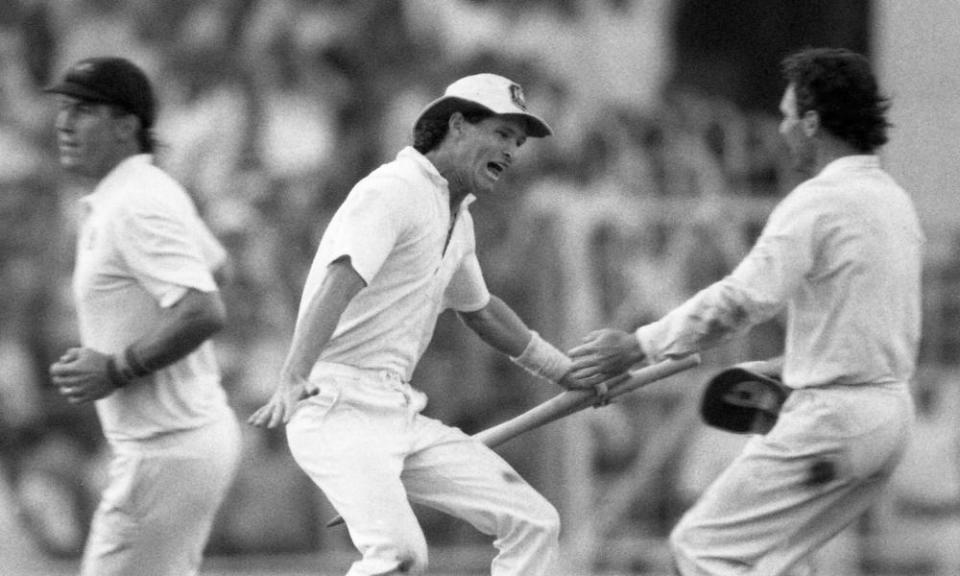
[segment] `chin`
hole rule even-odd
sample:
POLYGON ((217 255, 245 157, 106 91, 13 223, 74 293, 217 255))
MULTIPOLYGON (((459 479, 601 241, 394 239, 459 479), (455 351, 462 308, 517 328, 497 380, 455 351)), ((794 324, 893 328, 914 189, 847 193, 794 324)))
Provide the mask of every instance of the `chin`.
POLYGON ((475 192, 474 195, 479 197, 484 195, 489 196, 495 193, 497 189, 496 183, 489 183, 479 187, 475 192))
POLYGON ((74 158, 61 158, 60 164, 64 171, 72 175, 84 178, 88 178, 94 176, 90 167, 74 158))
POLYGON ((70 172, 75 172, 79 170, 81 166, 81 164, 75 157, 71 156, 67 156, 61 155, 59 161, 61 167, 70 172))

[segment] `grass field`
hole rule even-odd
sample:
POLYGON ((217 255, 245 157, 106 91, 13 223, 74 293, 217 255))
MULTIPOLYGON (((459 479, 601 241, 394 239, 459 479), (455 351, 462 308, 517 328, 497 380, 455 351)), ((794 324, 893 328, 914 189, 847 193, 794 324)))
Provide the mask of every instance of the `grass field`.
MULTIPOLYGON (((330 557, 319 553, 307 555, 296 555, 236 557, 211 557, 206 560, 200 576, 342 576, 347 570, 353 557, 330 557)), ((486 551, 441 550, 432 552, 430 576, 483 576, 489 574, 485 558, 480 556, 486 551)), ((79 566, 77 561, 59 561, 37 557, 21 558, 17 562, 19 566, 12 566, 4 562, 0 570, 1 576, 77 576, 79 566)), ((607 572, 574 576, 627 576, 629 575, 607 572)), ((666 574, 653 573, 641 574, 631 573, 629 576, 669 576, 666 574)))

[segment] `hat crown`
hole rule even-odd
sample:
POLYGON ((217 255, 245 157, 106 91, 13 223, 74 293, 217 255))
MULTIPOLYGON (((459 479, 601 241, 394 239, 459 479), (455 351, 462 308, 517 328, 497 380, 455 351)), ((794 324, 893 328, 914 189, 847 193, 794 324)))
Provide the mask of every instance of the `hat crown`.
POLYGON ((465 77, 449 85, 445 92, 445 96, 456 97, 476 102, 500 113, 506 113, 511 111, 526 112, 527 106, 521 86, 509 79, 495 74, 487 73, 483 73, 465 77))
POLYGON ((444 117, 455 111, 482 109, 497 115, 506 115, 519 118, 524 122, 527 135, 533 137, 543 137, 552 134, 552 130, 543 119, 528 111, 523 91, 519 84, 505 77, 490 73, 481 73, 461 78, 449 85, 442 96, 426 106, 420 114, 415 123, 415 127, 420 125, 425 119, 437 116, 444 117))
POLYGON ((155 102, 152 87, 145 73, 137 66, 124 58, 114 57, 92 57, 78 61, 68 69, 59 83, 47 89, 47 92, 58 93, 93 101, 116 105, 139 117, 146 128, 151 126, 155 119, 155 102))

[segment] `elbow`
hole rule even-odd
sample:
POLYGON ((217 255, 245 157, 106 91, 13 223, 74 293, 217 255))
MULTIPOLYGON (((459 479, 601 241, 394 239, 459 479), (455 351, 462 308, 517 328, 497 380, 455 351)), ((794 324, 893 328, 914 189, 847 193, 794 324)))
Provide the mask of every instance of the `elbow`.
POLYGON ((212 306, 207 307, 203 320, 203 327, 208 333, 208 337, 216 334, 225 329, 227 322, 227 316, 225 307, 221 300, 217 298, 212 306))
POLYGON ((197 305, 191 306, 187 313, 184 323, 192 327, 191 331, 199 336, 204 340, 209 338, 220 332, 226 327, 227 319, 226 308, 217 293, 207 294, 197 305))
POLYGON ((458 312, 458 316, 465 326, 466 326, 472 331, 478 334, 483 333, 488 320, 481 311, 476 311, 474 312, 458 312))
POLYGON ((234 281, 236 274, 235 268, 231 261, 228 259, 213 271, 213 276, 216 283, 221 288, 230 284, 234 281))

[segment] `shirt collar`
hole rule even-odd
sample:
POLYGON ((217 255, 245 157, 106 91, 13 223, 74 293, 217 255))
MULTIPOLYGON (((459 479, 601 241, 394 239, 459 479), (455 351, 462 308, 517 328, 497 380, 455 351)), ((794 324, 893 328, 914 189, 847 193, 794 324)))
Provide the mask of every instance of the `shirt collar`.
POLYGON ((821 176, 829 175, 837 172, 867 168, 870 169, 875 169, 880 167, 879 157, 875 155, 854 155, 844 156, 834 160, 826 165, 820 172, 821 176))
MULTIPOLYGON (((444 200, 449 199, 449 183, 440 173, 430 160, 424 155, 411 146, 407 146, 398 153, 397 159, 405 159, 413 162, 417 165, 427 178, 431 180, 439 194, 443 196, 444 200)), ((467 207, 475 201, 476 197, 472 194, 468 194, 461 203, 461 207, 467 207)))

